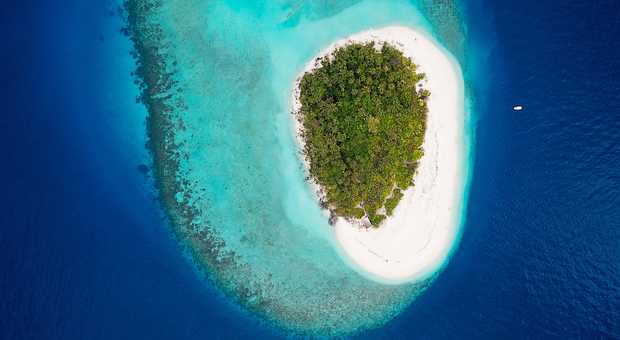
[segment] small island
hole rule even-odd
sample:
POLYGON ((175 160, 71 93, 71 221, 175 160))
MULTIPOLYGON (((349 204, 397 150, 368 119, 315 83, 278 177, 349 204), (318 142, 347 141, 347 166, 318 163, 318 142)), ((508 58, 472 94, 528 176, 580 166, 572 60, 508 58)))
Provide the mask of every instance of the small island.
POLYGON ((423 154, 422 144, 424 139, 427 109, 426 100, 431 93, 419 84, 425 75, 417 72, 415 64, 400 51, 386 42, 379 49, 374 42, 349 44, 318 60, 320 66, 303 76, 300 85, 300 98, 301 108, 298 114, 303 129, 304 153, 309 166, 310 177, 324 190, 321 204, 330 211, 332 221, 339 217, 354 220, 377 227, 391 214, 403 196, 403 191, 410 187, 419 161, 423 154))
POLYGON ((393 284, 420 280, 430 276, 442 267, 459 237, 468 167, 464 83, 459 63, 428 34, 421 30, 400 26, 390 26, 361 32, 339 39, 322 50, 305 65, 292 85, 291 104, 293 131, 310 190, 329 219, 336 244, 345 261, 362 274, 382 283, 393 284))

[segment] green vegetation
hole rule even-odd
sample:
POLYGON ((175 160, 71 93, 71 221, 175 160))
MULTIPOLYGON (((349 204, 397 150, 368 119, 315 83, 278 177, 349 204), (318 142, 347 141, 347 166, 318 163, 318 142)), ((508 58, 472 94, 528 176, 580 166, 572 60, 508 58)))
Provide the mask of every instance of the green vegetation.
POLYGON ((334 51, 330 58, 322 58, 320 67, 304 75, 300 84, 300 119, 304 128, 305 154, 310 164, 310 174, 325 190, 325 205, 337 216, 360 219, 366 216, 375 228, 391 214, 403 195, 402 191, 412 185, 417 164, 423 153, 421 146, 424 138, 427 108, 426 99, 430 94, 427 90, 415 87, 424 75, 416 72, 415 65, 399 51, 387 43, 378 51, 373 43, 363 44, 352 44, 334 51))

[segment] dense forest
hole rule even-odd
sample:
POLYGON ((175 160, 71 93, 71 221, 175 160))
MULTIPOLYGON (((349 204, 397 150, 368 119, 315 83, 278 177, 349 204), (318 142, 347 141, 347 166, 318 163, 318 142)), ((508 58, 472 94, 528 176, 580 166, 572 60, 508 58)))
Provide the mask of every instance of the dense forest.
POLYGON ((385 218, 391 214, 403 195, 403 190, 413 185, 413 178, 419 159, 423 156, 422 144, 425 132, 427 111, 426 100, 430 94, 418 84, 425 76, 416 72, 415 64, 392 45, 384 44, 379 50, 373 42, 364 44, 352 44, 336 49, 332 54, 321 59, 317 68, 303 76, 300 83, 300 94, 301 108, 298 116, 303 126, 304 152, 309 164, 309 173, 325 191, 324 203, 334 215, 349 218, 360 219, 367 217, 372 226, 378 227, 385 218))

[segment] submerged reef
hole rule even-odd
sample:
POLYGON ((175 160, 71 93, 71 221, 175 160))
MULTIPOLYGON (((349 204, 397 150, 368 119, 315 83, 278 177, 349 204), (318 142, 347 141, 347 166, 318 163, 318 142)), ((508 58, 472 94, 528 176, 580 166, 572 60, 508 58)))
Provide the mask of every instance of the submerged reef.
MULTIPOLYGON (((160 198, 178 240, 205 276, 232 299, 281 328, 301 334, 342 335, 380 326, 394 317, 432 282, 432 278, 418 282, 399 285, 385 285, 366 278, 351 268, 330 241, 329 227, 317 208, 304 209, 294 205, 306 194, 300 165, 291 173, 288 168, 276 164, 295 164, 294 142, 281 132, 288 119, 285 101, 295 74, 295 65, 300 66, 322 45, 330 41, 306 39, 307 49, 295 48, 305 29, 312 30, 317 20, 338 20, 337 16, 353 17, 373 11, 381 2, 375 2, 336 11, 312 8, 312 16, 292 4, 257 5, 253 2, 209 2, 190 0, 163 1, 155 0, 127 0, 124 4, 126 33, 133 43, 136 62, 136 81, 141 90, 140 100, 148 110, 148 146, 153 156, 153 172, 160 198), (284 62, 275 59, 283 55, 294 55, 298 49, 300 55, 284 62), (295 18, 304 17, 305 28, 291 20, 292 9, 295 18), (278 67, 291 67, 283 72, 278 67)), ((407 18, 419 16, 418 10, 407 2, 392 10, 407 18)), ((337 35, 351 33, 344 24, 337 35)), ((368 22, 368 26, 382 23, 368 22)))

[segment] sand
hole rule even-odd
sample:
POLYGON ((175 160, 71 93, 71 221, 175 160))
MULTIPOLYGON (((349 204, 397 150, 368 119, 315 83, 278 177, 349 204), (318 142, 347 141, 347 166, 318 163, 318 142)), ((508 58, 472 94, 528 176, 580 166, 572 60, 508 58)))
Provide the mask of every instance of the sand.
MULTIPOLYGON (((293 112, 299 111, 299 82, 303 74, 317 67, 316 58, 331 54, 337 48, 353 42, 387 42, 399 49, 417 65, 418 72, 427 74, 422 86, 429 90, 427 127, 423 145, 424 153, 414 177, 414 186, 405 191, 404 196, 391 217, 385 220, 379 228, 364 228, 358 223, 339 218, 333 226, 333 235, 340 252, 348 263, 365 276, 383 283, 396 284, 424 279, 437 271, 445 264, 454 245, 458 239, 464 190, 465 174, 464 98, 462 73, 457 62, 427 34, 407 27, 391 26, 383 28, 368 30, 337 41, 322 51, 307 65, 294 84, 292 103, 293 112)), ((302 125, 295 120, 294 127, 299 147, 303 151, 302 125)), ((310 184, 318 199, 323 195, 320 186, 310 179, 310 184)), ((304 160, 307 170, 309 164, 304 160)))

